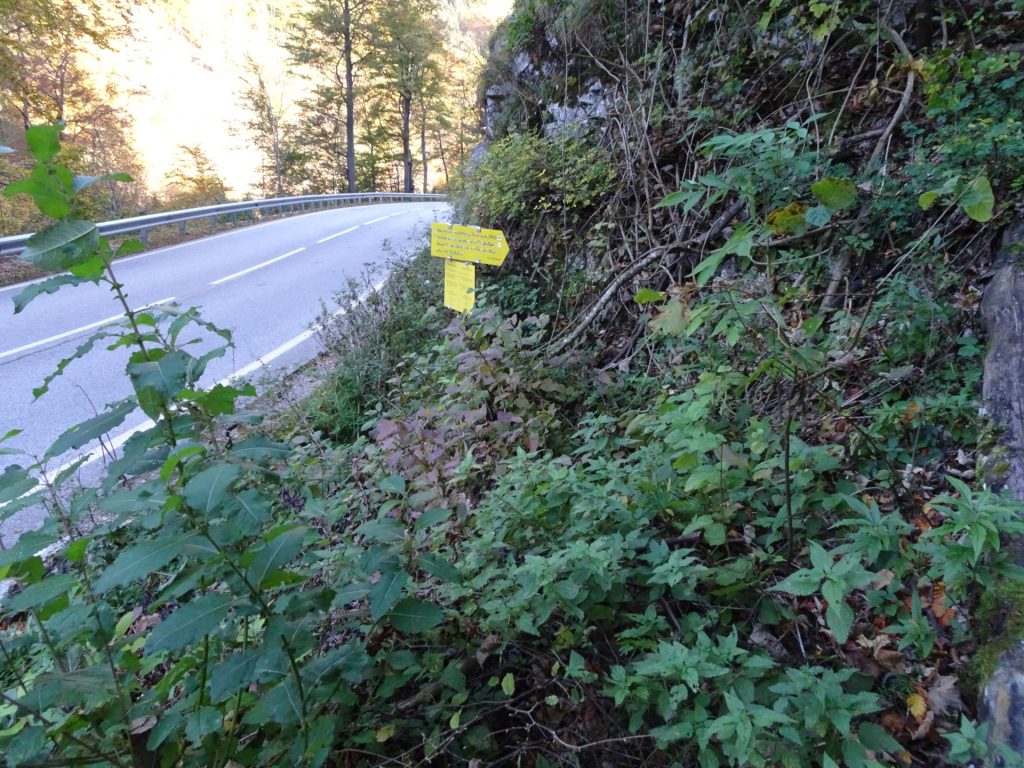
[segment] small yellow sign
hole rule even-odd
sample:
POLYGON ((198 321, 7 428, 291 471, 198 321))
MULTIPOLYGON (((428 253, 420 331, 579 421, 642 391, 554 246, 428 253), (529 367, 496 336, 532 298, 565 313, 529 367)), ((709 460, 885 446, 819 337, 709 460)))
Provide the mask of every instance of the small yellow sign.
POLYGON ((502 265, 509 252, 509 247, 503 231, 458 225, 452 225, 434 222, 432 226, 431 239, 431 256, 460 261, 498 266, 502 265))
POLYGON ((464 313, 471 311, 475 303, 475 266, 471 263, 449 260, 445 261, 444 305, 452 309, 464 313))

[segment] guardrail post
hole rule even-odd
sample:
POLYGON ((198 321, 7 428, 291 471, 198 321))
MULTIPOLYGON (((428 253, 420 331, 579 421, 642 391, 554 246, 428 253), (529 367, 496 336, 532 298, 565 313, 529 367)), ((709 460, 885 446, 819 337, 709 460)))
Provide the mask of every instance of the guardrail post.
POLYGON ((185 235, 186 233, 186 223, 187 222, 183 221, 179 223, 179 234, 181 235, 185 235))
POLYGON ((148 237, 149 230, 148 228, 144 228, 139 231, 139 236, 138 238, 143 245, 143 246, 148 247, 149 241, 149 235, 148 237))

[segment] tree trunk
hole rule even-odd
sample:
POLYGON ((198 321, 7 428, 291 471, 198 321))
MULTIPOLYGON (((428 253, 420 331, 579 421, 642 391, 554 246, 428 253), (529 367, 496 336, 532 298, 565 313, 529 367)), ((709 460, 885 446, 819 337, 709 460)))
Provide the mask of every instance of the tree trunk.
POLYGON ((401 137, 403 153, 403 192, 410 193, 414 192, 413 171, 413 162, 411 148, 411 117, 412 97, 402 94, 400 98, 401 128, 401 137))
POLYGON ((420 136, 422 165, 422 174, 423 180, 422 193, 428 193, 428 163, 427 146, 426 111, 421 104, 420 136))
POLYGON ((354 78, 352 52, 351 0, 343 0, 343 28, 344 50, 345 84, 345 108, 346 156, 348 193, 356 193, 355 121, 354 78))
POLYGON ((445 178, 445 184, 446 190, 449 185, 450 181, 447 160, 445 150, 443 132, 439 129, 436 130, 436 137, 438 146, 439 156, 442 166, 443 173, 445 178))

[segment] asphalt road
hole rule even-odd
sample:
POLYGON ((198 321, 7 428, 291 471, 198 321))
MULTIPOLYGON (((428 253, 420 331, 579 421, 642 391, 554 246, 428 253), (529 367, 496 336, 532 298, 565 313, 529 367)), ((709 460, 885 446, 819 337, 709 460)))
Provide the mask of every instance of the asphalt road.
MULTIPOLYGON (((448 218, 447 204, 433 202, 384 204, 331 210, 274 221, 130 257, 115 263, 115 272, 126 288, 131 307, 172 302, 183 308, 198 307, 205 319, 233 331, 235 349, 210 365, 203 380, 206 385, 237 376, 255 378, 265 373, 291 369, 312 358, 318 349, 311 328, 324 302, 329 306, 348 281, 377 269, 374 284, 384 278, 383 268, 390 254, 403 254, 425 238, 431 220, 448 218)), ((131 395, 131 385, 124 373, 126 353, 99 349, 70 365, 39 400, 33 401, 32 390, 93 332, 118 318, 118 307, 108 289, 86 285, 39 297, 20 314, 14 315, 11 300, 21 287, 0 288, 0 436, 17 427, 24 432, 4 445, 23 452, 22 456, 0 455, 0 469, 12 463, 28 464, 26 456, 41 456, 62 431, 100 411, 103 405, 131 395)), ((42 510, 26 510, 0 525, 0 537, 6 543, 41 522, 42 510)), ((109 437, 114 444, 146 420, 140 410, 109 437)), ((49 461, 50 471, 76 457, 67 455, 49 461)))

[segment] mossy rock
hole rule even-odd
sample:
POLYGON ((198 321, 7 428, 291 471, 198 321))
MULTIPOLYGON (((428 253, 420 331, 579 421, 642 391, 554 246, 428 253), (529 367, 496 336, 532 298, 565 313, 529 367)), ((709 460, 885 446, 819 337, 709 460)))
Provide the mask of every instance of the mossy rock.
POLYGON ((971 688, 980 694, 983 686, 995 670, 1001 659, 1007 652, 1024 643, 1024 583, 1008 580, 1000 580, 982 595, 973 622, 978 648, 965 677, 971 688))

